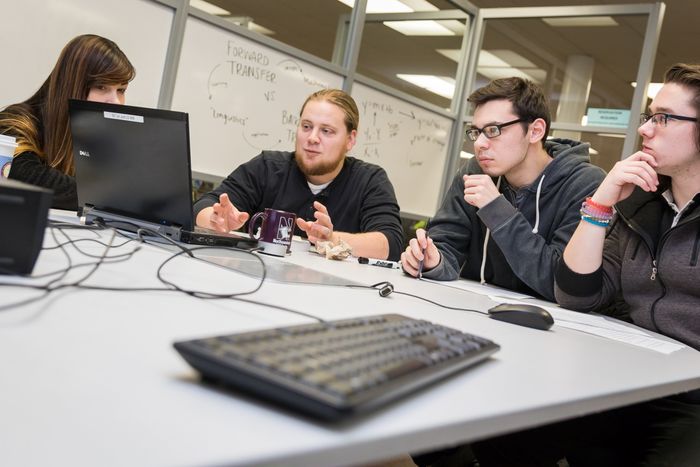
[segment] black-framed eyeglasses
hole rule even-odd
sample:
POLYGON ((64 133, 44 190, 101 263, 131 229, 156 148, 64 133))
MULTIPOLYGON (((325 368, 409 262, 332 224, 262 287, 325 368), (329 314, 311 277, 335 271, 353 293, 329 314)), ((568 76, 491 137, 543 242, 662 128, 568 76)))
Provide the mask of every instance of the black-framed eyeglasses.
POLYGON ((659 125, 665 128, 669 119, 687 121, 697 122, 697 118, 677 115, 659 112, 651 114, 642 113, 640 116, 640 126, 651 120, 653 125, 659 125))
POLYGON ((482 132, 488 139, 494 138, 500 135, 502 128, 518 123, 525 121, 524 119, 520 118, 505 123, 499 124, 488 125, 482 128, 472 127, 466 130, 466 134, 468 138, 472 141, 476 141, 482 132))

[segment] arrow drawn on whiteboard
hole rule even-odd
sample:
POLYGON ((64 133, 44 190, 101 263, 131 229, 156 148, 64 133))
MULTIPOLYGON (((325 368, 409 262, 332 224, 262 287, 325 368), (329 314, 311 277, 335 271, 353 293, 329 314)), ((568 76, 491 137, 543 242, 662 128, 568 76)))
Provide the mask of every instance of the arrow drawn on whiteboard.
MULTIPOLYGON (((222 64, 217 64, 211 71, 208 78, 207 88, 208 90, 208 97, 210 101, 212 98, 212 94, 211 90, 212 84, 211 80, 214 73, 221 65, 222 64)), ((217 86, 222 85, 226 86, 228 84, 226 83, 215 83, 212 85, 217 86)))
POLYGON ((276 143, 272 143, 271 141, 267 141, 271 135, 269 133, 259 132, 252 133, 249 135, 251 139, 260 141, 261 144, 254 144, 248 139, 245 131, 241 133, 244 141, 250 146, 255 149, 260 150, 270 150, 274 149, 279 146, 282 140, 278 138, 276 143))
POLYGON ((278 66, 282 66, 284 65, 284 69, 287 70, 291 70, 298 71, 303 77, 303 71, 300 65, 295 61, 291 59, 285 59, 278 63, 278 66), (291 65, 285 65, 283 64, 289 63, 291 65))
POLYGON ((416 118, 414 113, 411 109, 410 114, 409 114, 399 111, 399 114, 403 115, 412 119, 414 119, 416 118))
POLYGON ((292 71, 297 72, 302 79, 304 84, 308 85, 315 88, 329 88, 328 84, 320 81, 312 77, 309 77, 305 75, 302 68, 299 63, 291 59, 284 59, 277 64, 278 67, 282 67, 285 71, 289 70, 292 71))

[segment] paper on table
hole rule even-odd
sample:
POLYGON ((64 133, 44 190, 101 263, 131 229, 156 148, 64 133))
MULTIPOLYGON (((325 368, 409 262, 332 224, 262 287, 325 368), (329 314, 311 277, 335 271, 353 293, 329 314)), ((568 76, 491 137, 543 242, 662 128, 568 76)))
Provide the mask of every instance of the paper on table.
MULTIPOLYGON (((462 279, 447 282, 443 281, 437 281, 423 278, 423 280, 441 285, 455 288, 483 295, 497 297, 501 299, 505 298, 515 300, 521 300, 531 298, 531 296, 487 284, 482 284, 474 281, 470 281, 462 279)), ((493 300, 497 302, 501 300, 493 300)))
POLYGON ((607 317, 601 315, 576 312, 558 307, 543 306, 553 315, 558 326, 569 328, 645 348, 666 354, 682 349, 684 345, 664 340, 653 336, 648 332, 640 328, 631 326, 618 321, 613 318, 607 317))
MULTIPOLYGON (((556 306, 545 306, 538 304, 549 311, 555 319, 555 323, 559 326, 577 330, 667 354, 680 350, 684 345, 659 339, 642 329, 624 324, 612 318, 596 314, 582 313, 564 309, 556 306)), ((446 282, 424 279, 430 282, 483 295, 496 302, 500 302, 506 299, 511 303, 534 304, 528 300, 531 296, 486 284, 461 279, 454 281, 446 282)))
POLYGON ((555 316, 558 321, 562 321, 615 330, 628 333, 651 337, 650 333, 638 327, 632 327, 619 322, 613 318, 607 317, 597 314, 584 313, 573 311, 558 307, 545 307, 555 316))
POLYGON ((648 336, 618 331, 618 330, 586 325, 581 323, 557 320, 556 323, 560 326, 569 328, 630 344, 666 354, 669 354, 683 348, 683 345, 648 336))

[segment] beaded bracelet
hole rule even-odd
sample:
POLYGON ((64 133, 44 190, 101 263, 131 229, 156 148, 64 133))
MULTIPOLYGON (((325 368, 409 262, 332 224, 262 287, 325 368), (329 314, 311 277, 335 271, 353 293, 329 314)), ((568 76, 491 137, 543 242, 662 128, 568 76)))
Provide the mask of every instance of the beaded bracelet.
POLYGON ((612 213, 614 209, 610 206, 603 205, 596 202, 592 200, 592 197, 587 197, 585 200, 585 204, 590 207, 595 208, 598 210, 612 213))
POLYGON ((609 225, 610 221, 611 220, 605 220, 591 216, 586 214, 582 214, 581 217, 582 220, 597 226, 603 227, 607 227, 609 225))
POLYGON ((583 203, 580 211, 581 219, 594 225, 603 227, 607 227, 610 223, 613 217, 613 208, 609 206, 605 206, 592 201, 589 196, 583 203))

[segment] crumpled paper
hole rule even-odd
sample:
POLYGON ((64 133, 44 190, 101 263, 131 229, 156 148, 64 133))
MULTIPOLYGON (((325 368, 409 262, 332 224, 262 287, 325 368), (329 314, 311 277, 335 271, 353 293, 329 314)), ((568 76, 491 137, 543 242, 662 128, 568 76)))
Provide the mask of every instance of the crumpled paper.
POLYGON ((340 239, 338 244, 334 244, 329 241, 323 241, 317 242, 315 246, 317 253, 324 255, 327 259, 340 260, 344 260, 352 254, 352 247, 346 242, 340 239))

